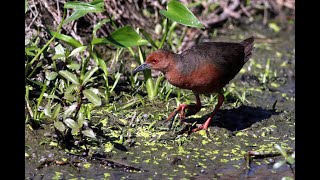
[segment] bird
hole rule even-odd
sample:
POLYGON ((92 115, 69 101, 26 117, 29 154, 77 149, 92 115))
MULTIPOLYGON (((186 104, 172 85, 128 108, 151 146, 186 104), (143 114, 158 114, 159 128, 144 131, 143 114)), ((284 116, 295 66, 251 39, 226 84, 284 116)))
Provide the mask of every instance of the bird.
POLYGON ((179 88, 191 90, 196 98, 196 104, 180 104, 168 117, 166 121, 173 120, 178 113, 180 113, 180 120, 184 119, 186 114, 185 110, 188 110, 188 115, 193 115, 200 111, 202 107, 200 98, 200 94, 209 94, 214 93, 218 94, 218 102, 207 120, 199 127, 192 129, 192 133, 201 130, 207 130, 210 123, 213 118, 218 112, 224 101, 223 88, 237 75, 244 65, 251 57, 253 53, 255 36, 252 36, 240 42, 203 42, 195 45, 179 54, 173 52, 167 49, 159 49, 149 54, 144 63, 137 67, 132 72, 133 74, 146 69, 151 69, 161 71, 169 83, 179 88))

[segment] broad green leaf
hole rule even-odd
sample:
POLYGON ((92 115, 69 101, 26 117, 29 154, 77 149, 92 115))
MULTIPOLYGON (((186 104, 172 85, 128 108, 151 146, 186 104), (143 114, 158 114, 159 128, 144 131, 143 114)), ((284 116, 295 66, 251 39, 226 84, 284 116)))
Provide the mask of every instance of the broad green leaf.
POLYGON ((73 62, 72 63, 67 65, 68 68, 72 70, 79 70, 81 66, 80 65, 80 64, 73 62))
POLYGON ((91 12, 95 13, 102 12, 106 9, 104 9, 104 4, 103 0, 96 0, 88 3, 86 2, 73 1, 75 2, 66 2, 64 6, 64 8, 74 9, 75 10, 69 17, 68 16, 64 22, 64 24, 66 24, 81 17, 82 17, 88 13, 91 12))
POLYGON ((110 18, 105 18, 107 19, 104 19, 98 22, 93 28, 93 37, 97 36, 96 35, 97 30, 101 28, 101 26, 110 21, 110 18))
POLYGON ((74 56, 75 55, 85 50, 87 46, 82 46, 78 47, 72 51, 68 57, 74 56))
POLYGON ((71 133, 73 135, 78 135, 79 131, 80 128, 78 127, 74 127, 76 128, 72 128, 71 133))
POLYGON ((105 38, 94 38, 92 42, 92 44, 111 44, 115 46, 125 48, 129 47, 136 46, 144 45, 148 43, 148 41, 142 38, 132 27, 128 26, 123 26, 125 27, 120 28, 115 31, 109 36, 108 36, 105 38))
MULTIPOLYGON (((56 36, 56 38, 61 40, 74 47, 79 47, 83 46, 79 41, 75 39, 70 36, 65 35, 63 34, 59 34, 59 32, 56 36)), ((50 31, 50 33, 53 37, 55 33, 54 31, 50 31)))
POLYGON ((57 119, 58 116, 61 108, 61 105, 59 104, 57 104, 53 111, 52 117, 53 119, 57 119))
POLYGON ((76 85, 80 85, 79 81, 75 74, 74 74, 70 72, 65 70, 61 70, 60 72, 59 70, 59 74, 65 78, 70 81, 74 84, 76 85))
POLYGON ((177 0, 173 0, 169 2, 167 6, 167 11, 163 10, 160 10, 160 13, 166 17, 174 21, 184 25, 199 28, 204 28, 204 27, 201 23, 187 7, 178 1, 177 0))
POLYGON ((65 91, 64 96, 63 98, 71 102, 72 102, 76 101, 76 97, 68 92, 66 92, 65 91))
POLYGON ((145 39, 146 37, 146 39, 151 45, 157 49, 158 49, 158 47, 153 40, 150 34, 145 31, 145 30, 142 29, 140 30, 144 37, 145 39))
POLYGON ((57 77, 58 73, 54 72, 52 72, 46 71, 45 74, 47 80, 51 81, 55 79, 57 77))
POLYGON ((70 2, 66 2, 64 6, 64 8, 70 9, 81 10, 87 10, 89 12, 103 11, 104 9, 104 4, 103 0, 94 0, 96 1, 86 2, 76 1, 70 2))
POLYGON ((91 77, 99 68, 97 67, 95 67, 93 68, 86 73, 83 78, 82 84, 83 86, 88 82, 91 77))
POLYGON ((60 131, 60 132, 64 132, 65 130, 65 126, 62 122, 58 121, 55 121, 54 123, 54 127, 60 131))
POLYGON ((92 103, 96 106, 100 106, 101 104, 101 100, 98 96, 98 95, 95 94, 92 90, 88 89, 87 89, 83 91, 84 96, 92 103))
POLYGON ((64 22, 64 25, 70 22, 80 18, 86 15, 88 12, 84 10, 78 10, 74 11, 69 17, 68 16, 64 22))
POLYGON ((77 122, 70 118, 68 118, 64 120, 64 123, 69 127, 72 129, 78 128, 78 126, 77 122))
POLYGON ((89 129, 82 131, 82 135, 83 134, 88 137, 95 139, 96 139, 95 133, 94 133, 92 129, 89 129))
POLYGON ((63 118, 65 119, 65 118, 70 116, 76 109, 78 103, 75 103, 73 104, 67 108, 64 112, 64 114, 63 118))

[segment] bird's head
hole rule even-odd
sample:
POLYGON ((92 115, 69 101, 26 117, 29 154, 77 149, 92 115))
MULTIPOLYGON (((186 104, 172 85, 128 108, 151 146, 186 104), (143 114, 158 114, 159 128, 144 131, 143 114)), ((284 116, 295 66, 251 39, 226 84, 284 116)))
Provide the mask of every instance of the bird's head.
POLYGON ((142 64, 133 70, 133 74, 138 73, 136 72, 142 71, 146 69, 151 69, 158 70, 164 73, 166 72, 168 68, 173 57, 174 53, 168 50, 161 49, 151 53, 146 59, 145 63, 142 64))

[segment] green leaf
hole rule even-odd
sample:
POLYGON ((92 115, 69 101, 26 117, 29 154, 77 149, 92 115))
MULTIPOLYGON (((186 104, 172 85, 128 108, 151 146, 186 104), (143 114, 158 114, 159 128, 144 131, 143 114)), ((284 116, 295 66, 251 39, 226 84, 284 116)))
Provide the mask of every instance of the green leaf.
POLYGON ((95 67, 93 68, 86 73, 83 78, 82 84, 83 86, 88 82, 91 77, 99 68, 97 67, 95 67))
POLYGON ((57 77, 58 73, 54 72, 46 71, 45 74, 47 80, 52 81, 53 80, 57 77))
POLYGON ((77 120, 79 128, 80 127, 82 127, 84 122, 84 116, 82 112, 80 111, 78 114, 78 119, 77 120))
POLYGON ((65 119, 65 118, 70 116, 76 109, 77 105, 77 103, 75 103, 70 106, 65 110, 63 118, 65 119))
POLYGON ((104 60, 100 58, 98 58, 99 62, 99 66, 103 71, 106 77, 107 75, 108 77, 108 70, 106 64, 104 60))
POLYGON ((104 19, 100 21, 94 26, 93 31, 93 37, 97 36, 96 35, 97 30, 101 28, 101 26, 110 21, 110 20, 111 19, 108 18, 104 19))
POLYGON ((69 17, 68 16, 64 22, 64 25, 70 22, 80 18, 86 15, 88 13, 84 10, 78 10, 74 11, 69 17))
POLYGON ((86 2, 76 2, 78 1, 70 2, 66 2, 64 6, 64 8, 68 9, 72 9, 76 10, 64 21, 64 24, 66 24, 83 16, 90 12, 95 13, 102 12, 106 9, 104 9, 104 4, 103 0, 96 0, 88 3, 86 2))
POLYGON ((60 131, 60 132, 64 132, 65 131, 65 127, 63 123, 59 121, 55 121, 54 123, 54 127, 60 131))
POLYGON ((64 8, 70 9, 81 10, 87 10, 89 12, 102 12, 104 9, 104 4, 103 0, 94 0, 96 1, 87 2, 76 1, 70 2, 66 2, 64 6, 64 8))
POLYGON ((145 31, 145 30, 142 29, 140 30, 144 37, 145 39, 146 37, 146 39, 151 45, 157 49, 158 49, 158 47, 153 40, 150 34, 145 31))
POLYGON ((57 119, 58 116, 61 108, 61 105, 59 104, 57 104, 53 111, 52 117, 53 119, 57 119))
POLYGON ((68 57, 70 57, 75 55, 79 53, 84 51, 87 47, 88 46, 82 46, 78 47, 72 51, 68 57))
MULTIPOLYGON (((58 33, 56 36, 56 38, 61 40, 74 47, 79 47, 83 46, 79 41, 75 39, 70 36, 65 35, 58 33)), ((50 33, 52 36, 56 33, 54 31, 50 31, 50 33)))
POLYGON ((96 106, 100 106, 101 104, 101 100, 98 96, 98 95, 95 94, 92 90, 88 89, 87 89, 83 91, 84 96, 92 103, 96 106))
POLYGON ((52 60, 60 59, 64 61, 65 59, 65 54, 54 54, 56 55, 52 56, 52 60))
POLYGON ((73 135, 77 135, 80 129, 79 127, 74 127, 76 128, 72 128, 71 133, 73 135))
POLYGON ((91 138, 96 139, 95 133, 94 133, 92 129, 88 129, 83 131, 82 130, 82 134, 86 136, 91 138))
POLYGON ((51 110, 51 108, 50 104, 47 104, 44 109, 44 114, 49 117, 52 117, 51 110))
POLYGON ((204 28, 204 27, 201 23, 187 7, 181 3, 175 0, 173 0, 169 2, 167 6, 167 11, 163 10, 160 10, 160 13, 166 17, 174 21, 184 25, 199 28, 204 28))
POLYGON ((63 98, 71 102, 72 102, 76 101, 76 97, 68 92, 66 92, 65 91, 64 96, 63 98))
POLYGON ((69 127, 72 129, 78 128, 78 123, 72 119, 70 118, 68 118, 64 120, 64 123, 69 127))
POLYGON ((118 47, 127 48, 129 47, 136 46, 144 45, 148 43, 148 41, 142 38, 132 27, 128 26, 123 26, 125 27, 120 28, 115 31, 109 36, 105 38, 94 38, 92 42, 92 44, 111 44, 118 47))
POLYGON ((79 80, 76 76, 76 75, 70 72, 65 70, 61 70, 60 72, 59 70, 59 74, 68 80, 72 82, 72 83, 76 85, 80 85, 79 80))
POLYGON ((67 65, 68 68, 72 70, 79 70, 81 66, 80 65, 80 64, 73 62, 72 63, 67 65))

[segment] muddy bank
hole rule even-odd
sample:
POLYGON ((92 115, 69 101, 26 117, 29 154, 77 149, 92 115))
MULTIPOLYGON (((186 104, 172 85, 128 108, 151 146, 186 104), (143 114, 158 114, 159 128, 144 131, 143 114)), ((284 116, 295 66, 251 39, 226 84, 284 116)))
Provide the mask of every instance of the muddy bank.
MULTIPOLYGON (((236 41, 252 34, 258 35, 256 49, 252 59, 245 65, 243 69, 226 88, 226 92, 230 92, 226 97, 226 101, 210 126, 208 135, 203 131, 188 135, 188 133, 179 133, 183 128, 188 128, 187 124, 179 124, 178 119, 174 122, 172 130, 168 130, 167 125, 163 123, 169 113, 174 110, 178 103, 194 102, 194 97, 190 91, 181 91, 182 96, 179 100, 174 94, 168 101, 160 100, 150 101, 144 98, 144 106, 137 96, 121 94, 117 100, 100 108, 94 109, 91 113, 92 117, 90 121, 97 131, 99 142, 91 146, 88 156, 82 156, 81 151, 60 149, 55 138, 53 125, 49 122, 45 123, 39 130, 31 131, 26 125, 26 158, 25 175, 27 179, 69 179, 82 177, 96 179, 134 179, 145 178, 160 179, 170 177, 174 179, 188 178, 197 179, 217 178, 226 179, 250 178, 263 179, 279 179, 284 176, 293 177, 292 171, 286 164, 277 169, 272 168, 274 163, 284 159, 282 156, 269 157, 260 159, 253 159, 248 170, 244 156, 248 151, 267 152, 277 152, 273 146, 277 144, 290 151, 295 151, 295 57, 294 30, 276 32, 259 24, 253 24, 248 27, 241 27, 220 35, 212 40, 236 41), (129 102, 136 102, 124 109, 129 102)), ((205 107, 196 115, 189 117, 184 121, 189 123, 205 121, 217 101, 214 95, 200 97, 205 107)))

